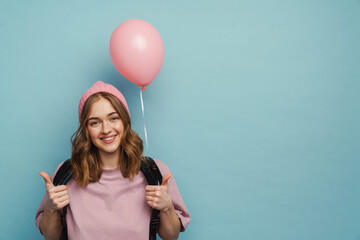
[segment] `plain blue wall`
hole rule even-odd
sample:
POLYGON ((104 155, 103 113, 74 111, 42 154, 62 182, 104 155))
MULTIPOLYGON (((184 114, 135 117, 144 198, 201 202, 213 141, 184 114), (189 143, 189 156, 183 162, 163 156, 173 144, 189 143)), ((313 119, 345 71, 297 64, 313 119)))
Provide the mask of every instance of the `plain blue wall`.
POLYGON ((144 137, 138 87, 124 79, 113 66, 109 56, 108 45, 111 34, 118 24, 129 19, 142 19, 152 24, 161 34, 165 48, 164 64, 157 78, 144 93, 146 121, 149 139, 149 154, 166 162, 173 172, 192 217, 191 223, 181 239, 227 239, 268 240, 289 239, 360 240, 360 147, 360 4, 360 0, 279 1, 224 1, 97 1, 93 0, 71 1, 20 1, 0 0, 0 77, 1 123, 0 213, 1 239, 42 239, 34 224, 35 213, 45 191, 44 183, 38 172, 45 171, 51 174, 57 164, 70 156, 70 137, 77 127, 77 103, 83 92, 99 79, 113 84, 123 92, 128 101, 135 130, 144 137))

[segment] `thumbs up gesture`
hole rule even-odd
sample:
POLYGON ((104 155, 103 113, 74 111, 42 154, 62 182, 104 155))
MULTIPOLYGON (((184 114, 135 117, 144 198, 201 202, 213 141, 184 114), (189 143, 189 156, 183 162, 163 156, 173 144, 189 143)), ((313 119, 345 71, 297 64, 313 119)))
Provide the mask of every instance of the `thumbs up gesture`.
POLYGON ((167 211, 174 207, 173 206, 171 198, 168 192, 168 181, 172 176, 172 174, 168 174, 163 177, 162 184, 159 186, 150 185, 146 186, 146 200, 148 205, 154 209, 156 209, 162 211, 167 211))
POLYGON ((55 210, 60 210, 69 203, 69 199, 67 187, 68 186, 64 185, 54 186, 48 174, 44 172, 40 172, 40 174, 43 178, 45 182, 46 190, 48 196, 48 200, 47 203, 49 207, 55 210))

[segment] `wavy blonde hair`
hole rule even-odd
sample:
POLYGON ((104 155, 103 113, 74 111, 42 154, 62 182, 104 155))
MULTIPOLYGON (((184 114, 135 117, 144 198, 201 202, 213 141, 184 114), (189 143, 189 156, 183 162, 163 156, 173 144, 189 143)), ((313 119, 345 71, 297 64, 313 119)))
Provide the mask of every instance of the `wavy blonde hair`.
POLYGON ((100 158, 97 147, 92 142, 87 127, 88 123, 88 119, 92 105, 101 98, 107 99, 111 104, 119 115, 123 123, 124 127, 120 142, 120 147, 119 164, 122 175, 126 178, 133 180, 134 176, 140 171, 141 159, 143 152, 143 142, 136 132, 131 129, 131 124, 130 117, 126 109, 120 101, 114 96, 108 93, 100 92, 89 97, 85 103, 80 118, 80 125, 76 132, 71 136, 72 150, 71 161, 72 169, 72 175, 82 188, 92 182, 97 182, 100 178, 102 174, 102 167, 100 158))

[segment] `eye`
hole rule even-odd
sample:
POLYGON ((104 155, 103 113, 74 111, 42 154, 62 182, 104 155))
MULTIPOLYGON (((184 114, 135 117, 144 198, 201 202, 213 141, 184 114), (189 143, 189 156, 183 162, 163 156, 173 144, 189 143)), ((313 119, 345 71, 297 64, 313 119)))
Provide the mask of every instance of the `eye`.
POLYGON ((97 121, 93 121, 89 122, 90 127, 91 126, 95 126, 99 124, 99 122, 97 121))
POLYGON ((110 120, 115 121, 121 119, 117 116, 115 116, 110 118, 112 119, 110 120))

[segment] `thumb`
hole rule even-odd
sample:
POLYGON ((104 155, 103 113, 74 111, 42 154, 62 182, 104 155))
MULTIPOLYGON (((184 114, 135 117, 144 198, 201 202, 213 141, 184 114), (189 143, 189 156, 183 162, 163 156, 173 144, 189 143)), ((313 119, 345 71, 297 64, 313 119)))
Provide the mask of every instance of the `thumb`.
POLYGON ((42 171, 42 172, 39 173, 43 178, 45 182, 45 186, 46 185, 54 186, 48 174, 42 171))
POLYGON ((168 182, 168 181, 172 176, 172 174, 168 173, 170 174, 168 174, 163 177, 161 186, 167 186, 168 182))

